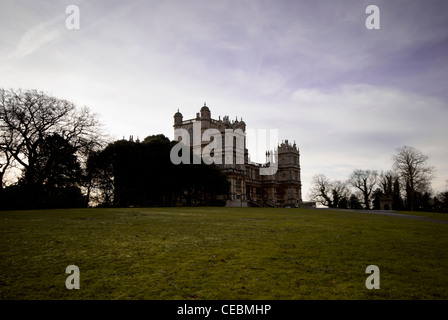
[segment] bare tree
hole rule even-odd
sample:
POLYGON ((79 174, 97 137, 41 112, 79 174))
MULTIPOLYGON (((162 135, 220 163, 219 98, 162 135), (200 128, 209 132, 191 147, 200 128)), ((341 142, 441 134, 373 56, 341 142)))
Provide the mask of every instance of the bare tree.
POLYGON ((324 174, 318 174, 313 177, 312 185, 310 191, 310 197, 315 201, 323 205, 331 208, 338 207, 339 203, 343 198, 348 196, 348 191, 345 183, 339 180, 333 181, 329 180, 324 174))
POLYGON ((4 187, 5 185, 4 177, 8 169, 10 168, 12 160, 12 156, 3 150, 3 146, 0 146, 0 183, 0 189, 4 187))
POLYGON ((416 199, 417 193, 426 193, 430 187, 431 181, 434 177, 435 168, 428 164, 429 157, 425 155, 420 151, 410 146, 404 146, 396 150, 396 152, 393 156, 393 167, 396 172, 402 181, 402 184, 406 186, 406 192, 407 198, 411 211, 416 210, 416 199))
POLYGON ((378 182, 381 188, 382 193, 386 195, 391 195, 393 192, 393 186, 394 182, 397 178, 397 175, 392 171, 390 170, 386 172, 381 172, 381 173, 378 177, 378 182))
POLYGON ((350 176, 348 180, 348 184, 352 186, 359 191, 362 195, 363 200, 365 209, 369 210, 370 208, 371 195, 374 188, 377 184, 378 176, 377 171, 373 170, 361 170, 357 169, 350 176))
POLYGON ((348 201, 349 193, 346 182, 340 181, 341 180, 336 180, 331 183, 331 191, 333 203, 333 207, 341 207, 342 203, 343 200, 348 201))
POLYGON ((2 168, 3 174, 14 160, 21 168, 23 173, 22 181, 26 184, 32 184, 37 182, 38 174, 37 165, 41 152, 41 147, 45 138, 53 134, 58 134, 75 148, 79 156, 86 154, 93 148, 104 144, 99 123, 95 116, 91 114, 88 108, 79 109, 71 102, 53 97, 35 90, 10 90, 0 89, 0 149, 4 158, 9 161, 4 162, 2 168))
POLYGON ((331 191, 330 180, 323 174, 318 174, 313 176, 312 184, 310 191, 310 198, 321 204, 325 206, 331 207, 332 205, 331 191))
POLYGON ((381 191, 381 195, 385 195, 393 198, 393 202, 392 207, 398 210, 402 208, 402 199, 400 189, 400 183, 398 175, 392 170, 389 170, 385 172, 381 172, 378 178, 378 182, 381 191))

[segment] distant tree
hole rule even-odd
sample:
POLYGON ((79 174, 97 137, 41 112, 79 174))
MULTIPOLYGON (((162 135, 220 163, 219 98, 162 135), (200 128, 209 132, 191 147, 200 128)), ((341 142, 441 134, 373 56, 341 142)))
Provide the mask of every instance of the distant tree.
POLYGON ((353 171, 348 180, 348 184, 352 186, 361 193, 365 209, 370 210, 370 204, 372 192, 377 184, 378 175, 375 170, 358 170, 353 171))
POLYGON ((378 183, 380 190, 375 192, 374 197, 376 202, 375 207, 379 208, 379 197, 382 195, 392 196, 393 201, 392 206, 395 210, 401 210, 403 206, 403 201, 401 195, 399 178, 397 174, 393 171, 390 170, 386 172, 381 172, 378 178, 378 183))
POLYGON ((58 134, 54 133, 55 134, 45 137, 39 147, 39 156, 36 160, 36 168, 38 172, 37 177, 37 181, 38 185, 44 185, 48 187, 55 188, 73 186, 77 186, 81 179, 82 173, 79 160, 76 156, 76 148, 72 146, 69 142, 58 134))
POLYGON ((16 141, 17 132, 10 130, 5 126, 0 126, 0 181, 1 181, 0 185, 0 189, 7 185, 5 178, 7 172, 13 165, 14 161, 14 154, 10 151, 14 142, 16 141))
POLYGON ((0 146, 0 189, 4 188, 6 186, 6 182, 4 178, 6 174, 7 170, 9 170, 12 164, 13 160, 13 159, 12 155, 8 153, 0 146))
POLYGON ((72 207, 79 207, 84 206, 85 200, 83 195, 79 186, 79 182, 82 178, 82 170, 78 159, 75 154, 76 150, 63 138, 59 134, 54 134, 43 139, 39 146, 39 156, 36 160, 36 170, 35 183, 31 184, 21 180, 14 186, 9 186, 6 188, 8 197, 2 200, 2 205, 11 209, 53 208, 72 207))
POLYGON ((406 188, 406 197, 410 210, 412 211, 417 209, 417 200, 418 194, 423 194, 429 190, 431 182, 434 176, 435 169, 428 164, 429 157, 425 155, 420 151, 410 146, 405 146, 396 150, 396 152, 393 156, 393 166, 395 171, 406 188))
POLYGON ((338 208, 344 209, 348 209, 349 207, 349 196, 347 193, 347 196, 342 197, 339 201, 338 208))
POLYGON ((99 124, 96 118, 86 107, 79 109, 72 103, 65 100, 56 98, 35 90, 10 90, 0 89, 0 149, 3 155, 2 170, 2 179, 7 168, 14 161, 21 170, 23 174, 21 178, 22 184, 38 185, 40 177, 40 166, 39 162, 42 157, 42 145, 47 137, 57 134, 70 144, 76 151, 77 156, 85 155, 94 148, 101 146, 103 139, 99 124))
POLYGON ((333 206, 339 208, 345 208, 347 205, 346 201, 349 193, 347 186, 345 182, 338 180, 336 180, 331 183, 331 191, 333 202, 333 206))
POLYGON ((382 194, 387 195, 392 195, 393 193, 393 188, 394 180, 398 178, 396 174, 392 171, 388 170, 390 171, 385 172, 381 172, 378 176, 378 184, 381 188, 382 194))
POLYGON ((349 200, 349 208, 352 209, 362 209, 362 205, 360 201, 359 200, 358 196, 354 195, 356 194, 351 194, 349 200))
POLYGON ((122 140, 111 143, 100 152, 92 154, 88 161, 87 170, 91 188, 92 200, 102 206, 141 206, 174 205, 177 199, 183 198, 190 204, 194 202, 200 204, 213 203, 215 196, 221 194, 227 194, 229 190, 229 182, 220 169, 213 165, 197 164, 185 164, 175 165, 171 162, 170 155, 171 148, 178 142, 171 141, 163 135, 155 135, 146 138, 140 143, 122 140))
POLYGON ((421 211, 425 211, 430 212, 428 211, 433 211, 433 197, 432 197, 430 192, 426 192, 422 194, 420 193, 418 193, 417 198, 417 202, 418 206, 417 208, 421 211))
POLYGON ((348 190, 345 183, 338 180, 332 181, 323 174, 316 174, 313 178, 310 191, 310 197, 315 201, 323 205, 332 208, 341 207, 347 207, 347 202, 348 190))
POLYGON ((333 203, 331 191, 331 181, 323 174, 317 174, 313 176, 311 185, 310 194, 310 198, 320 204, 324 206, 332 207, 333 203))
POLYGON ((440 193, 435 197, 434 201, 436 205, 436 210, 434 211, 443 212, 448 212, 448 191, 445 191, 440 193))
POLYGON ((99 150, 91 153, 87 161, 85 177, 86 181, 85 185, 87 190, 86 195, 86 206, 92 205, 95 206, 111 207, 113 205, 114 181, 113 169, 111 159, 111 154, 103 151, 105 150, 99 150))
POLYGON ((76 155, 76 149, 65 139, 58 134, 54 134, 45 138, 41 146, 39 152, 40 156, 37 162, 38 170, 39 171, 37 184, 42 187, 43 196, 41 206, 44 207, 81 207, 85 205, 85 199, 81 192, 80 181, 84 178, 79 159, 76 155))
POLYGON ((158 134, 156 135, 152 135, 145 138, 142 142, 142 143, 147 144, 158 142, 159 143, 164 143, 168 144, 170 143, 170 139, 164 135, 162 134, 158 134))
POLYGON ((376 188, 372 193, 372 207, 374 210, 378 210, 380 209, 380 205, 381 197, 385 194, 382 189, 378 188, 376 188))
POLYGON ((393 198, 393 202, 392 206, 394 210, 402 210, 403 208, 403 199, 401 195, 401 188, 398 176, 394 179, 392 191, 393 198))

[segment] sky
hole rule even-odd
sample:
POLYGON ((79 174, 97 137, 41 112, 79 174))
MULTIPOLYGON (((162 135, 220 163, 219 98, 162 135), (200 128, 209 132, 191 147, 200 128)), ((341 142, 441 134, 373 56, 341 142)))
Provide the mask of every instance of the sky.
MULTIPOLYGON (((370 1, 354 0, 220 0, 132 0, 128 1, 106 0, 84 1, 66 0, 1 0, 0 5, 0 89, 36 89, 88 108, 98 115, 107 133, 114 139, 133 136, 142 140, 147 136, 161 133, 173 139, 173 115, 179 109, 185 119, 193 118, 205 102, 211 111, 212 119, 228 115, 230 119, 243 119, 250 130, 278 130, 279 143, 285 139, 296 143, 300 150, 303 199, 307 200, 312 177, 317 174, 325 174, 330 180, 345 180, 355 168, 385 171, 392 169, 392 157, 396 149, 406 145, 414 147, 429 157, 429 164, 436 168, 432 186, 435 193, 448 189, 448 4, 446 0, 370 1), (368 29, 366 25, 373 13, 365 10, 371 3, 379 8, 379 29, 368 29), (79 7, 79 28, 67 28, 74 23, 73 11, 65 11, 70 4, 79 7)), ((252 160, 264 161, 248 147, 252 160)))

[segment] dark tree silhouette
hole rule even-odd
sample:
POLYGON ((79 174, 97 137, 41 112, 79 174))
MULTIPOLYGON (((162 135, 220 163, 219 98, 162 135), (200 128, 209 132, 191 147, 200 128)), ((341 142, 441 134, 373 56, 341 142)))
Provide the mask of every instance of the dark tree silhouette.
POLYGON ((118 206, 122 207, 133 206, 175 205, 178 199, 184 199, 187 204, 197 203, 202 204, 216 204, 216 195, 228 193, 229 184, 223 173, 216 166, 201 164, 196 165, 190 164, 175 165, 171 162, 170 155, 171 148, 178 142, 171 141, 163 135, 155 135, 145 138, 142 143, 122 140, 111 143, 103 150, 94 154, 89 158, 87 169, 98 205, 105 206, 118 206))
MULTIPOLYGON (((34 208, 49 208, 80 207, 85 205, 85 200, 83 195, 79 186, 79 182, 82 178, 82 172, 80 164, 75 154, 76 150, 69 142, 56 134, 47 137, 40 142, 38 148, 39 157, 37 157, 35 165, 36 174, 34 183, 30 183, 21 179, 16 185, 10 186, 4 189, 4 195, 8 195, 2 201, 2 207, 14 209, 21 208, 31 209, 34 208)), ((26 177, 26 168, 24 174, 26 177)))
POLYGON ((79 109, 71 102, 51 96, 35 90, 10 90, 0 89, 0 172, 3 186, 6 172, 14 165, 21 172, 17 185, 10 189, 8 193, 12 190, 23 192, 23 203, 28 201, 30 206, 42 206, 45 194, 51 189, 55 192, 55 200, 64 198, 60 193, 62 189, 72 189, 72 193, 78 195, 79 185, 82 181, 79 177, 79 165, 87 158, 87 154, 103 144, 104 140, 98 120, 86 107, 79 109))
POLYGON ((71 102, 53 97, 35 90, 8 90, 0 89, 0 147, 3 153, 7 155, 23 168, 25 173, 22 179, 24 183, 35 184, 37 180, 41 144, 45 138, 56 133, 68 142, 80 154, 85 154, 95 146, 100 146, 103 141, 98 121, 86 107, 79 109, 71 102))
POLYGON ((433 178, 435 169, 428 164, 429 157, 425 155, 420 151, 410 146, 404 146, 399 148, 393 156, 393 166, 396 173, 397 173, 406 189, 406 197, 410 210, 413 211, 417 209, 418 198, 426 193, 429 189, 431 181, 433 178))
POLYGON ((348 179, 348 183, 355 188, 361 192, 364 204, 365 209, 370 210, 370 204, 372 192, 377 183, 377 179, 378 175, 375 170, 354 170, 348 179))
POLYGON ((346 207, 348 200, 348 190, 345 183, 341 181, 337 180, 333 181, 329 180, 324 174, 318 174, 313 177, 312 185, 310 192, 310 197, 315 201, 323 205, 331 208, 342 207, 346 207))

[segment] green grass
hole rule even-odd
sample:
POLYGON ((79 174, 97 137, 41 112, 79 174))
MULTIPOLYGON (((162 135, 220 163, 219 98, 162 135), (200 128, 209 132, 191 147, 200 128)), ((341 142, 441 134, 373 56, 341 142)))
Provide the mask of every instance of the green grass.
POLYGON ((130 209, 84 209, 0 212, 0 299, 292 299, 448 299, 448 225, 422 221, 362 213, 293 209, 251 208, 134 208, 130 209), (69 290, 65 288, 66 267, 73 264, 80 268, 80 290, 69 290), (374 264, 380 268, 380 290, 368 290, 365 285, 367 266, 374 264))
POLYGON ((448 213, 427 212, 412 211, 401 211, 397 212, 400 213, 408 215, 414 215, 426 218, 437 220, 448 221, 448 213))

